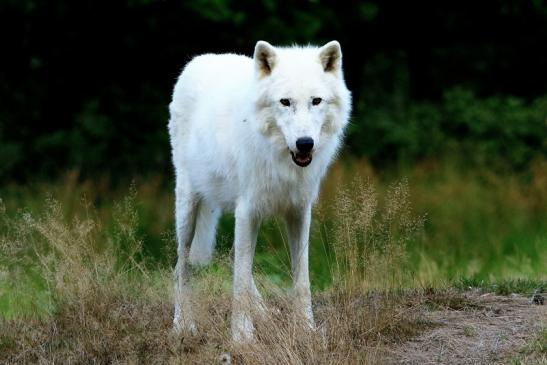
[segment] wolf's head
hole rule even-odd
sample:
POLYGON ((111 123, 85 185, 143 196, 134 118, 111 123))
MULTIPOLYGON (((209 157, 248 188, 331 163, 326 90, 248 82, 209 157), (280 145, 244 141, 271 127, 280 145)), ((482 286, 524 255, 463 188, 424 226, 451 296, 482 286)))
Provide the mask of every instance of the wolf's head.
POLYGON ((312 162, 313 153, 318 152, 326 145, 331 145, 333 141, 338 142, 348 121, 351 105, 351 95, 344 82, 342 70, 342 56, 340 44, 336 41, 332 41, 320 48, 312 47, 303 47, 277 48, 264 41, 259 41, 256 45, 254 55, 255 69, 257 81, 257 110, 262 132, 284 153, 298 165, 304 167, 312 162))

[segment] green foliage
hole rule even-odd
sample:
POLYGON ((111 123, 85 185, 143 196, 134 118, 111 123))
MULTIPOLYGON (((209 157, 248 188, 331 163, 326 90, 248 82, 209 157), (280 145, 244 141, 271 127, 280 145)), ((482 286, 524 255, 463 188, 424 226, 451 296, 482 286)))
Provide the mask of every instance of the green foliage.
POLYGON ((8 0, 0 3, 0 32, 4 51, 0 61, 0 181, 26 181, 38 177, 54 177, 68 169, 77 169, 85 176, 109 176, 115 180, 146 173, 166 173, 171 167, 166 127, 168 115, 167 108, 175 79, 186 62, 197 54, 231 52, 250 55, 256 40, 265 39, 277 45, 320 44, 337 38, 343 46, 345 78, 354 96, 354 111, 346 149, 354 155, 370 158, 378 166, 419 161, 427 157, 447 154, 485 166, 495 165, 521 169, 536 157, 546 154, 545 45, 547 41, 547 8, 542 1, 508 2, 503 0, 466 5, 456 2, 439 2, 422 5, 403 1, 387 2, 378 0, 333 2, 316 0, 300 2, 209 0, 179 1, 141 0, 80 2, 76 1, 8 0))
POLYGON ((506 96, 494 96, 482 99, 477 97, 472 91, 461 88, 453 88, 445 92, 442 101, 437 104, 429 102, 406 102, 398 106, 393 101, 385 107, 376 107, 366 104, 359 107, 349 135, 350 150, 358 154, 363 154, 371 157, 373 161, 398 160, 405 162, 412 162, 441 155, 449 155, 460 159, 466 164, 473 163, 480 166, 505 166, 506 169, 526 167, 535 158, 547 156, 547 96, 536 99, 528 104, 519 98, 506 96))

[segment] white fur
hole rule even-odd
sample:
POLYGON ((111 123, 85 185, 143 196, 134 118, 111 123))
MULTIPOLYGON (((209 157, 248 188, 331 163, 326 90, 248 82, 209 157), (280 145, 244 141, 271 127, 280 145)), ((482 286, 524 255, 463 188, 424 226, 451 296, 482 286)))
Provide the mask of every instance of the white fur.
POLYGON ((351 108, 351 95, 345 85, 342 72, 340 45, 335 40, 320 48, 308 47, 276 48, 261 40, 256 44, 254 58, 231 54, 198 56, 188 63, 175 86, 170 111, 169 127, 176 178, 176 228, 178 247, 178 260, 175 271, 175 305, 174 326, 176 331, 197 331, 191 313, 188 261, 195 265, 204 265, 211 259, 214 245, 216 226, 221 210, 235 213, 234 296, 232 319, 232 334, 236 343, 252 340, 254 329, 251 316, 253 307, 264 308, 252 276, 252 264, 259 226, 263 218, 270 215, 280 215, 285 219, 289 237, 295 298, 295 310, 314 327, 308 269, 308 240, 312 206, 317 196, 320 183, 340 144, 351 108), (301 137, 310 137, 314 139, 313 160, 307 167, 299 167, 292 159, 290 151, 296 152, 296 140, 301 137), (290 107, 282 105, 279 99, 290 99, 290 107), (312 105, 313 98, 323 98, 319 105, 312 105))

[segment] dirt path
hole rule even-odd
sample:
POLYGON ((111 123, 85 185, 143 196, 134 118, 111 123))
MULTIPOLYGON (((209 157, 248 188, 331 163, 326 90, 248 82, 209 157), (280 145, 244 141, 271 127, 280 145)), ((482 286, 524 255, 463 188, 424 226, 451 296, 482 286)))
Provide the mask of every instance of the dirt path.
POLYGON ((540 331, 545 331, 547 324, 547 305, 540 305, 532 304, 529 298, 514 295, 510 296, 499 296, 491 294, 481 294, 470 293, 465 295, 471 305, 460 310, 446 309, 437 309, 425 312, 425 318, 435 324, 433 328, 426 331, 417 337, 392 349, 388 363, 395 364, 503 364, 510 363, 518 356, 526 363, 547 363, 545 352, 537 351, 531 351, 530 357, 518 352, 529 347, 535 340, 536 346, 545 346, 545 336, 538 338, 540 331))

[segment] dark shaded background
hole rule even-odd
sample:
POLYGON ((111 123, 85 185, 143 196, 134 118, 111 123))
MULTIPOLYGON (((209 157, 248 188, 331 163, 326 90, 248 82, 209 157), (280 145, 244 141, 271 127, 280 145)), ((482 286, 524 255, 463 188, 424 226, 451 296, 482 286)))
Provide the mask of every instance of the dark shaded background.
POLYGON ((170 154, 166 127, 171 90, 182 67, 194 55, 207 52, 234 52, 251 55, 256 40, 263 39, 275 44, 309 43, 320 44, 336 38, 342 43, 347 84, 354 94, 354 113, 348 137, 347 153, 368 158, 378 167, 449 155, 468 163, 523 170, 535 157, 547 155, 547 7, 544 1, 445 1, 422 5, 407 1, 300 1, 294 2, 209 0, 183 1, 165 0, 86 1, 2 0, 0 8, 0 181, 26 181, 37 178, 51 178, 68 169, 78 169, 83 176, 109 175, 115 179, 150 173, 170 173, 170 154))

